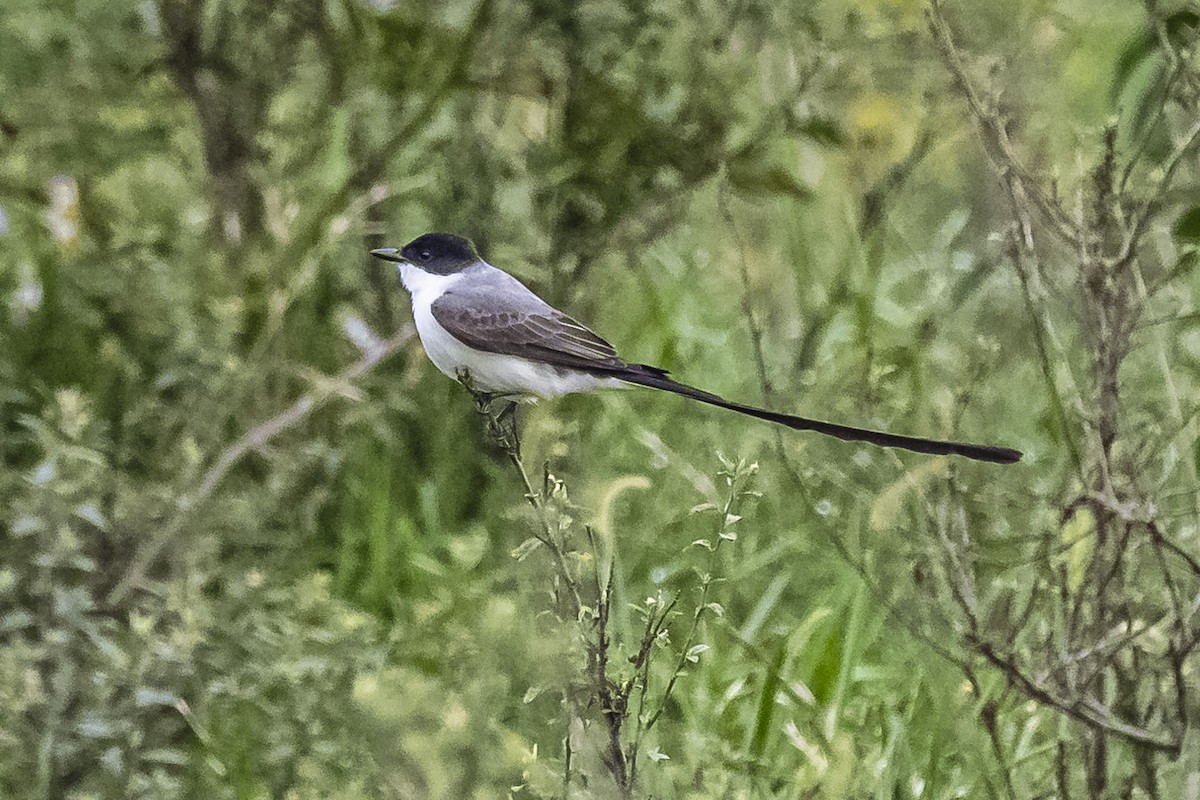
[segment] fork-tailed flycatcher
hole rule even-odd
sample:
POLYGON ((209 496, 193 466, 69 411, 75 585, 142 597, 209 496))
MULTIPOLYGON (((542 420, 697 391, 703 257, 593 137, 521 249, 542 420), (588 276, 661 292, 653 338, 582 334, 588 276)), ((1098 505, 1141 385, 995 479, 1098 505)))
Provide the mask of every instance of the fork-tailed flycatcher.
POLYGON ((514 277, 482 260, 469 240, 452 234, 428 233, 399 249, 387 248, 370 251, 375 257, 398 264, 401 281, 410 293, 416 329, 428 357, 443 374, 457 379, 465 370, 478 390, 495 395, 550 398, 566 394, 634 384, 666 391, 799 430, 811 430, 843 439, 937 455, 958 455, 977 460, 1004 464, 1017 462, 1022 454, 1010 448, 943 441, 852 427, 776 412, 726 400, 716 395, 672 380, 664 369, 622 360, 610 343, 569 316, 546 303, 514 277))

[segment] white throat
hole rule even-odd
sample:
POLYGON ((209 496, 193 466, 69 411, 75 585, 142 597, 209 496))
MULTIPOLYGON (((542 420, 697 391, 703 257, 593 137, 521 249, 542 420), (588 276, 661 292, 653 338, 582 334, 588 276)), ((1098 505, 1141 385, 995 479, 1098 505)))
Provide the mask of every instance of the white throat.
POLYGON ((427 307, 440 297, 451 286, 463 277, 461 273, 457 273, 449 275, 438 275, 427 272, 411 264, 401 262, 398 266, 402 283, 412 297, 414 308, 419 304, 427 307))

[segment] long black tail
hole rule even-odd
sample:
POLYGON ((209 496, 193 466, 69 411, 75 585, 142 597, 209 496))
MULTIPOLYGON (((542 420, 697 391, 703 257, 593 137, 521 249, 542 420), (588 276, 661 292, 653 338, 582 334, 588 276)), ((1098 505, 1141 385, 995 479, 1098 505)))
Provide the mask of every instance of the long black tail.
POLYGON ((613 376, 627 382, 670 392, 753 417, 777 423, 796 430, 810 430, 849 441, 862 441, 885 447, 894 447, 931 455, 957 455, 981 461, 1010 465, 1020 460, 1022 453, 1010 448, 954 442, 907 436, 853 427, 771 411, 726 400, 714 394, 674 381, 653 367, 639 369, 639 365, 630 365, 631 369, 614 372, 613 376))

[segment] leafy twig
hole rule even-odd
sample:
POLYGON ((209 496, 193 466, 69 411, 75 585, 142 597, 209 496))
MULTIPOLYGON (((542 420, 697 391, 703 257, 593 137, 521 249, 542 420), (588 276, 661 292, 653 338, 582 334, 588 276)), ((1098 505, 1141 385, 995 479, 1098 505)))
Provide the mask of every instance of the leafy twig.
MULTIPOLYGON (((474 398, 489 437, 506 455, 522 480, 526 499, 537 514, 540 529, 533 532, 533 538, 551 552, 558 584, 566 587, 570 596, 570 621, 580 627, 581 638, 585 639, 591 698, 583 703, 572 701, 580 715, 597 700, 607 733, 604 760, 622 798, 632 798, 636 765, 636 742, 626 751, 623 735, 632 683, 617 689, 609 676, 609 657, 612 646, 609 625, 614 589, 615 572, 610 563, 606 580, 601 579, 598 550, 592 528, 585 526, 586 537, 592 552, 592 582, 596 597, 594 610, 585 605, 583 587, 568 565, 568 549, 561 517, 551 501, 563 495, 562 484, 550 473, 548 465, 544 468, 542 488, 537 491, 532 485, 521 454, 516 415, 516 404, 509 399, 478 390, 468 370, 461 370, 456 377, 474 398), (588 636, 588 627, 594 628, 594 639, 588 636)), ((565 741, 563 788, 565 798, 570 793, 572 745, 569 732, 565 741)), ((643 649, 648 660, 648 647, 643 649)))
POLYGON ((485 426, 490 438, 505 454, 516 470, 525 490, 524 496, 536 513, 541 530, 533 532, 534 538, 551 551, 559 576, 570 591, 573 604, 572 615, 576 619, 584 606, 578 581, 569 568, 563 547, 559 540, 561 531, 551 521, 551 512, 546 502, 550 495, 559 485, 549 472, 548 464, 544 470, 542 490, 534 490, 521 455, 516 421, 516 404, 510 399, 499 397, 477 389, 468 370, 463 369, 456 375, 457 379, 472 396, 480 413, 485 419, 485 426))

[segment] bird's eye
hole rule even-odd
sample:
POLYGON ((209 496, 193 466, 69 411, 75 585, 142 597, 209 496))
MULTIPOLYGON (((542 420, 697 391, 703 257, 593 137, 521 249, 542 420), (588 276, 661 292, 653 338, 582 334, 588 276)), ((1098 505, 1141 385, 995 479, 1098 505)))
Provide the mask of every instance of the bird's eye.
POLYGON ((430 251, 426 250, 421 252, 419 257, 423 261, 427 261, 431 260, 432 256, 430 251))

